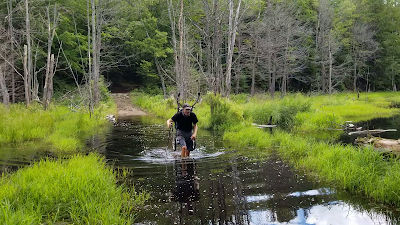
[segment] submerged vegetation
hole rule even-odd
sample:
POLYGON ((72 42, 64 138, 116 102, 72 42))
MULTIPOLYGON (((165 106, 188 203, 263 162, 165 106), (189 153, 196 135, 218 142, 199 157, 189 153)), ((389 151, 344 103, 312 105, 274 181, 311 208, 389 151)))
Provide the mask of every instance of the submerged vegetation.
POLYGON ((77 155, 67 160, 57 160, 47 159, 21 169, 13 174, 3 176, 0 182, 0 195, 1 203, 0 224, 53 224, 59 222, 78 224, 132 224, 136 211, 150 195, 146 193, 136 193, 134 187, 116 186, 117 177, 111 168, 106 165, 104 158, 93 153, 87 156, 77 155))
MULTIPOLYGON (((353 194, 360 194, 380 202, 400 206, 400 186, 400 165, 397 158, 391 158, 385 159, 371 147, 358 147, 341 144, 333 144, 329 141, 321 141, 303 134, 310 132, 324 130, 342 130, 346 121, 358 122, 380 117, 390 117, 400 112, 396 107, 400 101, 400 96, 395 93, 371 93, 359 95, 350 93, 342 93, 329 96, 307 96, 300 94, 291 95, 280 99, 271 99, 263 95, 251 97, 244 95, 232 96, 231 101, 217 95, 207 94, 196 110, 199 117, 199 127, 208 128, 225 129, 224 138, 230 145, 253 147, 259 149, 257 158, 275 152, 288 162, 299 169, 306 170, 318 180, 330 183, 338 188, 346 190, 353 194), (267 124, 272 117, 271 123, 283 128, 271 134, 255 127, 251 123, 267 124)), ((158 112, 164 119, 172 116, 173 111, 167 111, 173 108, 173 99, 164 100, 160 97, 151 97, 137 94, 134 103, 152 112, 158 112)))

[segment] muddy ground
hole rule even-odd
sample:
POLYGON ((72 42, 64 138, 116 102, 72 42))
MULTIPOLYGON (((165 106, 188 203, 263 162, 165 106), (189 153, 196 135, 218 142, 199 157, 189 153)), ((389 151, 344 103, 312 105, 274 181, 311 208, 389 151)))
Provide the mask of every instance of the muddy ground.
POLYGON ((146 115, 146 113, 132 105, 132 103, 130 97, 130 93, 112 93, 111 95, 115 100, 117 107, 118 112, 117 113, 117 117, 119 118, 124 117, 137 116, 142 115, 146 115))

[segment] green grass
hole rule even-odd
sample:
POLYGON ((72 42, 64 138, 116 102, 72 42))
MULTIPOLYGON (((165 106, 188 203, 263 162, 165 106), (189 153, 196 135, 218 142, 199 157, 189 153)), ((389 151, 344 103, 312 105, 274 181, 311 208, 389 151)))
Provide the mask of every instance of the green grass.
POLYGON ((58 161, 50 159, 42 160, 30 166, 23 168, 12 174, 3 176, 0 182, 0 197, 1 201, 0 224, 53 224, 59 222, 63 222, 75 224, 131 224, 134 219, 136 210, 140 207, 149 196, 145 193, 136 193, 134 187, 118 186, 116 176, 112 169, 105 164, 105 159, 93 153, 87 156, 77 155, 67 160, 58 161))
POLYGON ((66 106, 53 106, 47 111, 43 110, 41 105, 34 104, 27 107, 21 104, 16 104, 10 105, 8 109, 3 105, 0 106, 0 118, 2 122, 0 125, 0 144, 19 143, 29 141, 41 141, 49 143, 54 147, 51 150, 58 152, 75 152, 84 146, 84 139, 96 132, 100 132, 109 128, 108 123, 105 118, 107 113, 111 113, 116 111, 115 103, 110 100, 100 105, 91 116, 85 109, 73 110, 66 106))
MULTIPOLYGON (((202 128, 220 130, 244 121, 241 110, 231 101, 216 94, 208 93, 202 97, 202 101, 195 105, 195 109, 193 110, 196 114, 199 121, 198 125, 202 128)), ((133 92, 131 95, 132 102, 150 114, 160 117, 166 120, 172 117, 177 111, 176 100, 172 98, 164 100, 161 95, 153 96, 143 93, 133 92)), ((196 100, 194 99, 188 101, 189 104, 193 104, 196 100)))

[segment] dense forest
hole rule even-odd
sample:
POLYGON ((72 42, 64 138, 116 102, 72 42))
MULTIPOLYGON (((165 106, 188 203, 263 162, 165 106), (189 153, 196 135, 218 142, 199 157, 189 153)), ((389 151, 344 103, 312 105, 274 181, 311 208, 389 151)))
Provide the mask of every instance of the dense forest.
POLYGON ((105 83, 116 90, 131 90, 140 87, 143 91, 167 95, 174 91, 179 91, 185 99, 193 93, 211 91, 227 97, 231 94, 268 92, 272 97, 296 91, 330 94, 337 91, 396 91, 400 80, 400 5, 398 0, 177 0, 77 0, 73 1, 59 0, 4 0, 0 6, 0 95, 5 104, 23 101, 27 103, 38 101, 47 107, 56 92, 68 93, 71 88, 93 106, 98 104, 105 83))

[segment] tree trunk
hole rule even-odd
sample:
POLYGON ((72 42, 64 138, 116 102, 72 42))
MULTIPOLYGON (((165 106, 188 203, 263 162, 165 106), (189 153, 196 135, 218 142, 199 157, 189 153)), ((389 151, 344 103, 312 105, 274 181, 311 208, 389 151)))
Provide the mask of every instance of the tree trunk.
POLYGON ((99 60, 98 53, 98 43, 97 32, 99 28, 98 29, 97 16, 95 16, 99 13, 99 9, 96 10, 96 7, 95 0, 91 0, 91 4, 92 14, 91 13, 92 19, 91 23, 92 25, 92 53, 93 59, 92 57, 93 63, 92 67, 93 71, 93 107, 97 106, 99 102, 99 86, 98 88, 99 82, 99 63, 98 58, 99 60))
POLYGON ((54 11, 53 26, 51 25, 50 12, 48 7, 46 8, 48 19, 48 37, 47 56, 47 60, 46 71, 44 88, 43 93, 44 108, 47 109, 50 101, 51 99, 51 93, 49 99, 49 89, 50 85, 52 88, 52 84, 49 83, 52 78, 50 80, 50 76, 52 77, 53 76, 54 64, 54 54, 51 54, 51 50, 53 41, 55 35, 55 31, 57 20, 57 13, 56 4, 54 7, 54 11))
POLYGON ((183 32, 184 34, 183 23, 183 10, 184 4, 183 0, 181 0, 180 3, 180 11, 178 23, 179 41, 179 58, 178 56, 179 64, 179 78, 177 81, 178 85, 178 89, 181 94, 182 99, 184 99, 186 98, 184 86, 184 75, 185 77, 184 70, 184 59, 183 54, 184 56, 183 47, 183 43, 184 37, 183 32))
POLYGON ((12 22, 13 15, 13 11, 12 0, 9 0, 7 5, 8 9, 8 18, 9 32, 10 50, 10 54, 9 61, 11 65, 10 73, 11 75, 11 102, 14 103, 15 103, 15 91, 16 93, 15 86, 15 80, 14 63, 14 52, 13 35, 14 31, 13 30, 13 20, 12 22))
MULTIPOLYGON (((266 71, 268 78, 268 90, 272 98, 273 98, 274 93, 275 89, 275 78, 273 82, 272 80, 274 75, 272 71, 272 52, 271 47, 268 43, 267 47, 267 51, 266 55, 267 59, 267 64, 268 70, 266 71)), ((272 13, 272 5, 271 0, 268 0, 267 10, 267 14, 272 13)), ((267 28, 267 40, 271 40, 271 28, 269 25, 267 28)))
POLYGON ((171 30, 171 36, 173 51, 174 63, 175 81, 177 85, 178 89, 178 93, 179 91, 179 86, 178 82, 180 79, 180 70, 178 58, 177 40, 176 35, 175 22, 174 18, 173 9, 172 0, 169 0, 168 3, 168 15, 170 20, 171 30))
POLYGON ((353 90, 356 94, 357 90, 357 57, 356 52, 353 46, 354 60, 354 66, 353 71, 354 69, 353 73, 354 71, 353 84, 353 90))
POLYGON ((30 26, 29 5, 29 0, 25 0, 25 14, 26 34, 26 40, 27 42, 26 49, 24 49, 24 53, 27 53, 24 57, 26 61, 25 78, 25 92, 26 104, 29 105, 31 100, 31 89, 32 69, 32 52, 31 45, 30 26))
POLYGON ((328 88, 329 96, 331 96, 332 92, 332 81, 333 65, 333 59, 331 47, 331 41, 329 37, 329 79, 328 88))
POLYGON ((226 81, 225 86, 226 84, 226 96, 229 97, 231 89, 231 75, 232 65, 233 55, 235 43, 237 26, 238 24, 240 7, 241 3, 241 0, 239 0, 238 5, 237 7, 234 22, 233 19, 234 14, 233 11, 233 0, 229 0, 229 21, 228 42, 228 47, 227 60, 226 81))
POLYGON ((44 95, 43 99, 44 105, 45 110, 47 110, 51 100, 53 93, 53 84, 54 66, 54 62, 55 62, 54 58, 54 54, 51 54, 49 63, 48 68, 49 70, 47 75, 46 73, 46 76, 44 88, 44 95))
POLYGON ((88 66, 87 83, 89 94, 89 107, 90 117, 94 112, 93 102, 92 83, 92 73, 93 75, 92 67, 91 50, 90 52, 91 45, 91 41, 90 37, 91 35, 91 31, 90 26, 91 28, 90 17, 90 1, 92 0, 87 0, 87 21, 88 37, 87 35, 88 41, 88 52, 87 50, 88 56, 88 66))
POLYGON ((25 98, 26 104, 28 107, 29 103, 30 105, 29 84, 28 80, 29 82, 28 75, 29 77, 28 68, 27 62, 28 60, 28 54, 27 45, 24 45, 24 56, 23 60, 24 74, 24 82, 25 98))
POLYGON ((3 69, 0 65, 0 87, 2 92, 3 100, 3 104, 7 106, 9 105, 9 95, 7 87, 5 81, 5 74, 3 73, 3 69))

